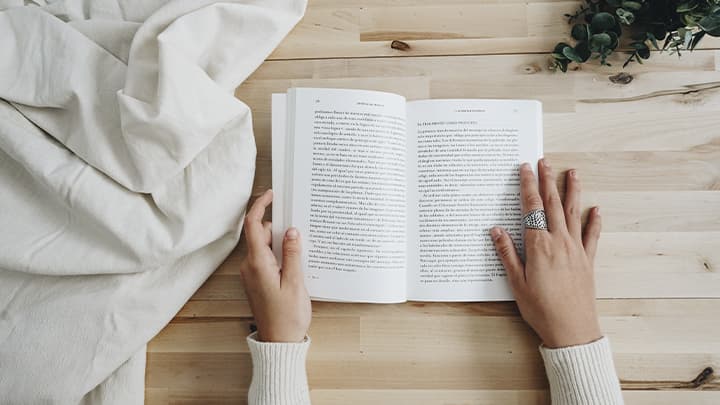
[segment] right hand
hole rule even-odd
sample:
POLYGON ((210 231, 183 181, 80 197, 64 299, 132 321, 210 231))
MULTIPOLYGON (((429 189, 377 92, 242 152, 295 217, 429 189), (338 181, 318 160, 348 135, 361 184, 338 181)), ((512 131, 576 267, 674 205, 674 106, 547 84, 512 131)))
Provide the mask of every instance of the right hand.
POLYGON ((241 265, 241 273, 246 293, 258 328, 258 340, 268 342, 299 342, 304 339, 310 324, 312 312, 310 299, 304 283, 304 277, 301 265, 301 242, 298 230, 294 228, 288 229, 283 240, 283 266, 281 270, 271 249, 271 222, 262 222, 266 207, 272 202, 273 194, 269 189, 256 200, 246 216, 244 228, 248 246, 248 253, 241 265))
POLYGON ((529 164, 523 164, 520 169, 523 215, 533 209, 545 209, 549 230, 527 229, 524 234, 525 264, 521 260, 511 238, 505 230, 497 227, 491 229, 491 236, 507 273, 509 282, 523 318, 537 333, 546 347, 557 348, 590 343, 602 337, 596 309, 593 263, 596 252, 601 226, 598 207, 591 209, 586 227, 582 231, 581 218, 580 185, 576 170, 567 171, 567 187, 564 205, 560 198, 552 169, 543 158, 538 164, 539 186, 529 164))

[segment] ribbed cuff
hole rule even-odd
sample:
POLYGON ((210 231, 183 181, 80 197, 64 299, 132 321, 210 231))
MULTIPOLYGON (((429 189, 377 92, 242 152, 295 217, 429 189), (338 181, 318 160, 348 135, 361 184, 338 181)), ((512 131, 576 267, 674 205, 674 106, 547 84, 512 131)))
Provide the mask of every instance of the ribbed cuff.
POLYGON ((583 345, 554 349, 549 349, 541 346, 540 351, 543 358, 550 386, 552 405, 622 405, 623 401, 619 382, 614 366, 609 341, 604 337, 594 342, 583 345))
POLYGON ((275 343, 261 342, 256 339, 257 332, 246 337, 252 358, 253 366, 253 373, 251 385, 248 394, 248 405, 310 405, 310 399, 305 366, 307 352, 311 341, 307 336, 302 343, 275 343))

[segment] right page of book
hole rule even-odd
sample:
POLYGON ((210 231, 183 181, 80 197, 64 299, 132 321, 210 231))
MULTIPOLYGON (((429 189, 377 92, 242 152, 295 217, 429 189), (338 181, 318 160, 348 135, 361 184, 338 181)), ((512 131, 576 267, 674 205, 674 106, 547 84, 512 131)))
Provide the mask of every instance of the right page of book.
POLYGON ((513 299, 502 264, 496 254, 489 230, 493 225, 502 226, 509 232, 521 250, 521 214, 518 167, 523 162, 530 162, 534 165, 542 155, 542 109, 539 101, 525 100, 422 100, 407 103, 407 110, 409 178, 408 197, 408 299, 423 301, 484 301, 513 299))

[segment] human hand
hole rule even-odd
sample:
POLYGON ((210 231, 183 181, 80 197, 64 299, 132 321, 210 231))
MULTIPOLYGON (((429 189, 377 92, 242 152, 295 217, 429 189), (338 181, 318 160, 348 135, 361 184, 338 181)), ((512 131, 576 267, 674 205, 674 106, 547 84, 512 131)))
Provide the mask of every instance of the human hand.
POLYGON ((271 249, 271 223, 262 221, 266 207, 272 202, 273 195, 270 189, 256 200, 246 216, 244 225, 248 248, 248 253, 241 265, 241 273, 246 293, 258 328, 258 340, 268 342, 301 342, 305 337, 311 321, 311 302, 305 287, 301 265, 301 242, 299 232, 294 228, 288 229, 283 240, 283 266, 281 270, 271 249))
POLYGON ((557 348, 589 343, 602 337, 596 309, 593 264, 601 227, 601 221, 598 207, 591 208, 584 232, 581 223, 580 181, 575 170, 569 170, 566 175, 566 196, 563 204, 559 196, 553 172, 548 163, 543 159, 538 163, 539 188, 530 165, 526 163, 520 167, 522 208, 523 214, 535 209, 545 209, 549 230, 526 229, 524 235, 525 263, 522 262, 511 238, 505 230, 495 227, 491 229, 491 236, 507 273, 509 281, 521 313, 526 322, 536 331, 546 347, 557 348))

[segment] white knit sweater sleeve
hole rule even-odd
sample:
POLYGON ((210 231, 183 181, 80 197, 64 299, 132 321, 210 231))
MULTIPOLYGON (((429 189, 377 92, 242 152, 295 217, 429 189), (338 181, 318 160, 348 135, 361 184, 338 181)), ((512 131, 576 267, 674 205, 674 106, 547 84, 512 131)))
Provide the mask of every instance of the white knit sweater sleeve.
POLYGON ((248 394, 248 405, 310 405, 310 398, 305 366, 308 349, 310 345, 310 340, 307 336, 304 341, 299 343, 272 343, 257 341, 257 333, 253 333, 246 338, 251 354, 253 366, 253 375, 248 394))
MULTIPOLYGON (((623 405, 623 400, 618 379, 615 370, 608 340, 604 338, 585 345, 554 349, 539 347, 544 361, 549 381, 552 401, 552 405, 623 405)), ((310 399, 305 367, 306 356, 310 343, 309 337, 300 343, 274 343, 258 342, 255 333, 247 337, 253 363, 253 375, 248 397, 248 405, 310 405, 310 399)))
POLYGON ((544 361, 549 382, 552 401, 552 405, 623 405, 623 400, 619 382, 613 362, 612 355, 608 339, 604 337, 596 341, 588 344, 556 349, 549 349, 541 346, 540 351, 544 361))

